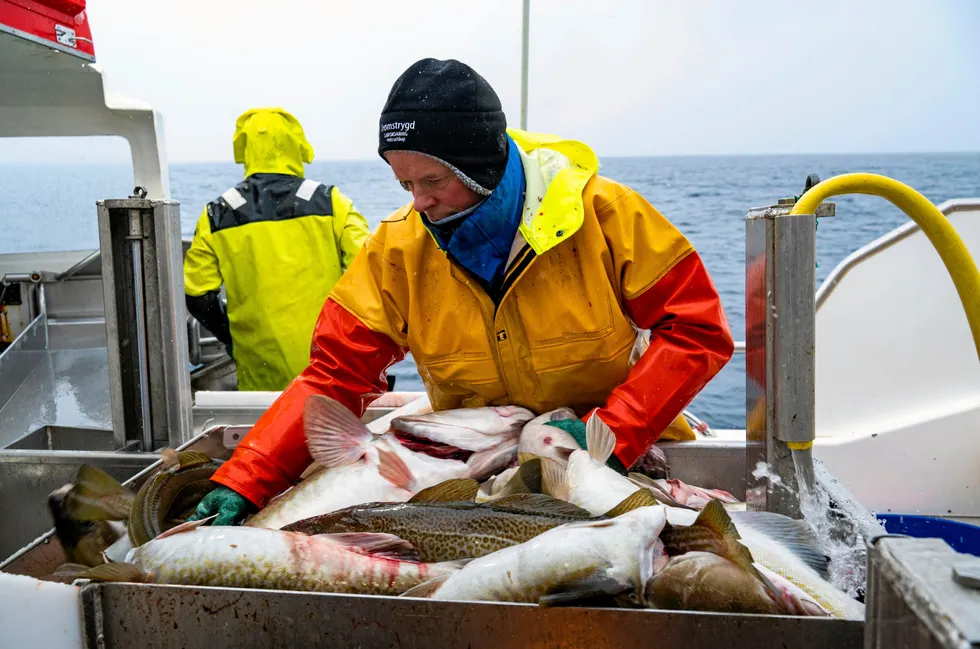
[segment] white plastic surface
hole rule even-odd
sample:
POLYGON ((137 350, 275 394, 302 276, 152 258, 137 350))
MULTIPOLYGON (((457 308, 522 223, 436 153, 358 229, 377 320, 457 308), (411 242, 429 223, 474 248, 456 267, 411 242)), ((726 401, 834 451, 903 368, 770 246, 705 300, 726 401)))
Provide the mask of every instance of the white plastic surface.
MULTIPOLYGON (((861 503, 874 511, 967 517, 980 515, 980 365, 962 306, 942 261, 923 233, 910 223, 867 247, 878 251, 851 267, 828 292, 817 311, 816 342, 816 456, 847 486, 861 503)), ((980 199, 971 211, 952 212, 948 217, 976 260, 980 260, 980 199)))
POLYGON ((75 586, 52 582, 41 581, 25 576, 0 573, 0 647, 12 649, 83 649, 82 622, 79 588, 75 586))
POLYGON ((4 79, 0 95, 0 137, 38 137, 119 136, 125 138, 130 145, 135 185, 145 187, 149 199, 170 198, 168 175, 161 116, 148 105, 115 93, 105 92, 102 69, 94 64, 81 64, 76 57, 5 33, 0 33, 0 78, 4 79))

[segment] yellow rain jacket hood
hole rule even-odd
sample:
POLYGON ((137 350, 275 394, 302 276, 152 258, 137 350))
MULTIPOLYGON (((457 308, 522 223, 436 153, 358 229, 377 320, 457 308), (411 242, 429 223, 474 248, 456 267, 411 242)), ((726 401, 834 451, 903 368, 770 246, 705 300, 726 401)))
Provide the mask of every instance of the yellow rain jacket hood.
POLYGON ((304 178, 304 164, 313 161, 313 150, 296 118, 280 108, 251 109, 237 119, 233 141, 235 162, 245 165, 245 179, 208 204, 198 219, 193 242, 184 262, 185 293, 192 298, 209 295, 224 285, 227 297, 227 315, 240 390, 281 390, 308 365, 312 332, 318 314, 331 289, 351 263, 369 233, 366 221, 356 210, 352 202, 335 187, 304 178))

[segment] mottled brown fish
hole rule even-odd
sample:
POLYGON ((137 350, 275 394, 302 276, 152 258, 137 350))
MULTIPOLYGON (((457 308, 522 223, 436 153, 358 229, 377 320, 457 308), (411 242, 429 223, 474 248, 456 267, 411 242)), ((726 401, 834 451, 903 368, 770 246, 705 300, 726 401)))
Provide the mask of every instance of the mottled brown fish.
POLYGON ((128 517, 134 495, 122 487, 118 481, 94 466, 81 465, 74 482, 65 485, 49 495, 47 505, 54 521, 55 533, 69 562, 92 567, 103 562, 102 554, 109 546, 126 533, 123 521, 128 517))
POLYGON ((183 522, 193 512, 200 501, 214 486, 209 479, 221 464, 202 453, 194 451, 177 452, 165 448, 162 452, 164 466, 160 471, 146 480, 136 494, 128 521, 128 533, 133 545, 137 547, 146 543, 163 532, 183 522))
POLYGON ((449 480, 423 491, 406 503, 373 503, 355 506, 288 525, 283 530, 311 534, 365 532, 390 534, 408 541, 417 551, 422 562, 438 562, 477 558, 527 541, 546 531, 566 523, 607 519, 639 507, 656 504, 649 492, 642 489, 605 515, 594 518, 586 511, 572 504, 541 494, 519 493, 486 503, 472 503, 478 485, 474 480, 449 480))

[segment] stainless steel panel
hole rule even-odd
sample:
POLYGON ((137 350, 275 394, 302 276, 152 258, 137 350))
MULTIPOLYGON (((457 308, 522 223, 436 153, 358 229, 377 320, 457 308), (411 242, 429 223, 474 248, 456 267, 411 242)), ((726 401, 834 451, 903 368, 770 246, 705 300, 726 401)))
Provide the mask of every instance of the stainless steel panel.
POLYGON ((46 352, 37 352, 39 360, 31 372, 23 381, 14 395, 0 411, 0 448, 32 432, 46 426, 111 430, 112 425, 109 407, 109 388, 106 349, 97 348, 46 352))
POLYGON ((151 371, 151 383, 154 387, 154 410, 164 409, 166 421, 155 422, 154 439, 158 445, 176 447, 189 441, 192 437, 191 417, 192 399, 187 361, 189 355, 186 328, 187 317, 183 279, 183 254, 181 244, 181 228, 179 204, 175 201, 159 201, 154 204, 152 227, 153 231, 151 254, 152 270, 148 296, 149 321, 158 330, 152 331, 149 340, 151 371))
POLYGON ((52 491, 73 480, 80 465, 86 463, 95 465, 120 480, 128 479, 159 457, 151 455, 103 452, 84 452, 4 450, 0 452, 0 519, 3 523, 0 535, 0 556, 7 557, 51 529, 53 522, 46 506, 47 497, 52 491))
MULTIPOLYGON (((791 204, 751 210, 746 218, 746 372, 747 438, 746 471, 748 484, 747 501, 750 508, 765 509, 799 517, 795 466, 787 442, 812 442, 815 435, 815 301, 815 215, 790 215, 791 204), (762 484, 751 475, 760 461, 767 463, 789 489, 773 489, 766 479, 762 484)), ((813 457, 807 449, 801 458, 809 475, 813 457)))
POLYGON ((542 608, 531 605, 484 603, 438 602, 424 599, 125 584, 88 584, 81 589, 88 644, 109 649, 138 646, 144 649, 181 647, 185 649, 341 647, 460 648, 560 647, 566 649, 698 649, 774 647, 860 649, 863 639, 863 622, 816 618, 588 608, 542 608))
POLYGON ((44 315, 40 315, 32 321, 18 337, 0 355, 0 433, 3 429, 4 408, 28 378, 44 356, 47 343, 47 335, 44 315))
POLYGON ((107 344, 105 322, 103 318, 79 318, 81 319, 55 320, 48 319, 48 327, 49 349, 54 350, 105 348, 107 344))
POLYGON ((680 479, 688 483, 712 489, 723 489, 743 501, 745 497, 745 446, 742 442, 715 440, 698 441, 662 442, 657 445, 665 452, 670 470, 670 477, 680 479))
POLYGON ((100 277, 93 278, 81 278, 68 281, 45 284, 45 292, 46 310, 48 317, 52 319, 63 318, 104 318, 104 306, 103 283, 100 277))
POLYGON ((50 426, 46 426, 33 431, 20 439, 6 446, 4 450, 74 451, 103 451, 110 452, 115 450, 112 430, 107 430, 50 426))
POLYGON ((953 577, 954 568, 979 569, 980 558, 957 553, 940 539, 917 539, 886 536, 878 539, 869 547, 867 611, 868 622, 865 639, 865 649, 965 649, 980 646, 980 590, 959 584, 953 577))
POLYGON ((138 437, 146 422, 155 447, 177 446, 191 437, 191 401, 182 276, 182 262, 178 204, 172 201, 154 201, 133 198, 99 202, 100 236, 104 281, 114 429, 138 437), (131 228, 130 212, 139 212, 138 228, 131 228), (149 410, 146 417, 141 416, 142 410, 149 410))

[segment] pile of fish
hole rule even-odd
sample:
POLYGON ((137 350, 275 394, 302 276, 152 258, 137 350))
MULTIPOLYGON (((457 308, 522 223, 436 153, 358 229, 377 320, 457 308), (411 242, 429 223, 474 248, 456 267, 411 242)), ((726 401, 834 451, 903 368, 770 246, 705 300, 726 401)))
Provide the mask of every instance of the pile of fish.
POLYGON ((749 512, 730 494, 668 479, 662 453, 654 449, 640 464, 647 470, 623 475, 606 465, 615 445, 615 435, 595 416, 587 424, 587 451, 560 429, 544 423, 576 416, 566 408, 539 416, 519 407, 476 408, 395 417, 387 433, 374 434, 340 403, 316 395, 308 400, 304 417, 309 449, 318 467, 239 527, 213 527, 208 520, 185 523, 218 463, 200 454, 168 453, 165 469, 132 494, 92 468, 84 467, 75 483, 53 493, 49 502, 68 561, 57 574, 66 578, 405 596, 447 600, 526 602, 544 605, 583 605, 864 618, 864 606, 827 581, 828 559, 806 523, 768 512, 749 512))

